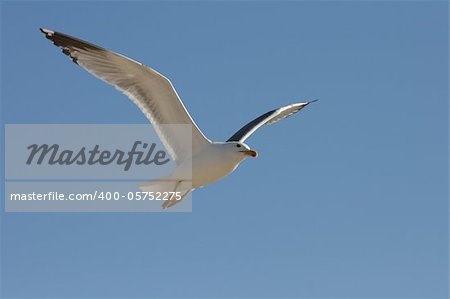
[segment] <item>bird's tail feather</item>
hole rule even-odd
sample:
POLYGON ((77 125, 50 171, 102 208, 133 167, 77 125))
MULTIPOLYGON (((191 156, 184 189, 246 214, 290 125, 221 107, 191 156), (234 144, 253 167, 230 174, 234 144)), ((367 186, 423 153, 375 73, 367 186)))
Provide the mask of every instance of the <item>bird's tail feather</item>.
POLYGON ((164 208, 168 208, 172 206, 181 202, 183 198, 187 195, 193 190, 191 181, 182 180, 158 179, 159 180, 154 180, 143 183, 139 187, 143 192, 148 192, 150 197, 157 198, 163 202, 162 206, 164 210, 164 208))

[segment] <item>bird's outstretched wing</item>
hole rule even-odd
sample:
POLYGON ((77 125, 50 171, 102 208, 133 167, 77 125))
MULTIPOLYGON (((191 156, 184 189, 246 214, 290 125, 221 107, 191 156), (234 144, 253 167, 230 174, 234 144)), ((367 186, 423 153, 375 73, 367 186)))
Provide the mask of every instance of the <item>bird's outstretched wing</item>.
POLYGON ((197 126, 182 103, 170 81, 156 71, 140 63, 122 55, 65 34, 41 28, 41 32, 77 64, 95 76, 112 85, 129 97, 143 112, 152 124, 173 159, 178 162, 186 158, 191 152, 185 150, 186 146, 170 130, 171 126, 160 126, 168 124, 185 124, 192 125, 192 154, 209 142, 197 126))
POLYGON ((234 141, 243 142, 260 127, 266 124, 272 124, 293 114, 299 111, 309 104, 318 100, 315 100, 307 102, 301 103, 297 103, 282 107, 268 112, 262 115, 248 123, 227 140, 227 142, 234 141))

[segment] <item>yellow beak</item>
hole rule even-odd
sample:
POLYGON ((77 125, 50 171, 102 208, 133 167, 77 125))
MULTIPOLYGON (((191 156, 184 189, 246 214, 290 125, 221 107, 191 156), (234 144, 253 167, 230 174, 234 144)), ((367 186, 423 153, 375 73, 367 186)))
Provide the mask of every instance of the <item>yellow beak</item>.
POLYGON ((247 155, 253 157, 257 157, 258 153, 256 151, 252 150, 243 150, 245 151, 240 151, 247 155))

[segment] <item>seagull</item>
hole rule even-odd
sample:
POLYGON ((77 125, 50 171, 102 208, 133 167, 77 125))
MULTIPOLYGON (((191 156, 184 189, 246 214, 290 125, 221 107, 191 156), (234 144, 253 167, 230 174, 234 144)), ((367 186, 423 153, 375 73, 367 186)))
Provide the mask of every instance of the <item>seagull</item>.
POLYGON ((40 28, 41 32, 58 47, 77 64, 96 77, 113 86, 127 96, 136 104, 149 120, 176 165, 175 169, 171 175, 140 185, 141 190, 148 192, 165 191, 177 192, 179 196, 175 199, 164 201, 163 208, 167 208, 178 203, 187 195, 195 189, 200 188, 217 181, 234 171, 242 161, 249 157, 257 157, 257 152, 244 143, 256 130, 264 125, 269 125, 294 114, 316 100, 292 104, 267 112, 246 124, 234 134, 225 142, 212 141, 206 137, 195 123, 180 99, 170 80, 155 70, 125 56, 71 36, 51 30, 40 28), (187 149, 169 128, 168 124, 192 125, 192 151, 187 149))

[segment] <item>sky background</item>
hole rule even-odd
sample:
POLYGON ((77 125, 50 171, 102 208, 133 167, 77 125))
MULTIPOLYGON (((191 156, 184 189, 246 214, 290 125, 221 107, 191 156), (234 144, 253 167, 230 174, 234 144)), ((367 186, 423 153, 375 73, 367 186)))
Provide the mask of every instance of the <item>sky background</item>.
POLYGON ((282 297, 299 298, 448 298, 448 95, 448 5, 447 1, 245 2, 51 2, 1 2, 1 94, 3 123, 60 123, 139 124, 148 122, 142 113, 125 97, 72 63, 39 32, 38 27, 45 27, 73 35, 121 53, 152 67, 169 77, 198 125, 211 140, 225 140, 248 121, 267 111, 290 103, 319 98, 318 102, 285 121, 263 128, 245 142, 260 153, 258 159, 248 159, 231 175, 219 182, 193 193, 193 213, 1 213, 2 297, 7 298, 167 298, 179 297, 206 298, 282 297))

